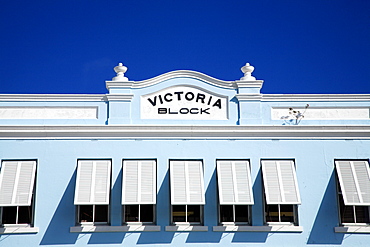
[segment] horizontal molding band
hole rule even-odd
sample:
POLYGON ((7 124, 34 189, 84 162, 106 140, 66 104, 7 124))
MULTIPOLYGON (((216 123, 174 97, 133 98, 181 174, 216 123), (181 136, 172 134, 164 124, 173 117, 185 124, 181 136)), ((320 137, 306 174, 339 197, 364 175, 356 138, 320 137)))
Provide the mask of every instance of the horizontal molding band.
POLYGON ((91 125, 57 126, 52 125, 48 126, 0 126, 0 139, 233 139, 316 139, 370 139, 370 125, 327 126, 194 126, 188 125, 184 126, 164 125, 102 125, 104 126, 91 125))
POLYGON ((370 101, 370 94, 262 94, 262 101, 287 101, 291 102, 298 101, 308 101, 306 102, 315 101, 325 102, 340 101, 348 101, 352 102, 363 101, 370 101))
MULTIPOLYGON (((290 102, 299 101, 297 102, 304 101, 310 102, 315 101, 325 102, 338 101, 348 101, 352 102, 365 101, 370 101, 370 94, 236 94, 236 97, 240 100, 250 100, 273 101, 288 101, 290 102)), ((0 94, 0 102, 9 102, 13 101, 18 102, 30 102, 34 101, 39 102, 46 101, 50 102, 61 101, 67 101, 65 102, 75 101, 79 102, 80 101, 88 102, 95 101, 108 101, 108 97, 113 98, 122 98, 129 101, 132 96, 131 94, 60 94, 0 94)), ((111 82, 117 87, 119 87, 120 82, 111 82)), ((233 82, 229 82, 228 85, 233 82)))
POLYGON ((6 101, 9 102, 11 101, 22 102, 34 101, 39 102, 45 101, 49 102, 62 101, 70 102, 71 101, 80 101, 84 102, 99 101, 107 101, 106 94, 0 94, 0 102, 6 101))

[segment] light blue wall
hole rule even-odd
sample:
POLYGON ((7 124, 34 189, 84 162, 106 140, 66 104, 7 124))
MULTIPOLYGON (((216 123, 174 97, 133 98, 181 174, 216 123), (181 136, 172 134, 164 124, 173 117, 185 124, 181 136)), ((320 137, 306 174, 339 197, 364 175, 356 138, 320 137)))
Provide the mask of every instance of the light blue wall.
MULTIPOLYGON (((40 228, 37 234, 8 234, 0 235, 0 246, 9 247, 40 246, 92 246, 96 247, 117 246, 238 246, 349 246, 369 246, 369 234, 343 234, 334 232, 334 227, 339 225, 334 166, 334 159, 370 159, 370 140, 316 140, 308 138, 299 140, 260 139, 250 140, 243 140, 236 138, 228 140, 183 139, 157 140, 142 139, 138 140, 118 139, 81 140, 77 139, 0 139, 0 160, 13 160, 33 159, 37 160, 37 167, 35 209, 35 226, 40 228), (161 232, 70 233, 69 228, 75 225, 75 208, 73 204, 76 174, 77 159, 112 159, 111 212, 110 219, 113 226, 121 225, 122 213, 121 209, 122 159, 157 159, 157 224, 161 226, 161 232), (218 225, 216 159, 250 159, 254 198, 255 203, 252 207, 252 225, 259 226, 264 225, 263 196, 260 159, 295 159, 298 182, 302 203, 298 208, 299 225, 303 227, 303 233, 229 232, 213 232, 212 227, 218 225), (207 232, 166 232, 164 227, 170 224, 169 159, 203 159, 206 202, 204 209, 204 224, 209 227, 207 232)), ((0 101, 0 106, 98 106, 98 119, 46 120, 11 120, 1 119, 0 125, 37 125, 41 126, 56 125, 107 125, 111 119, 115 124, 200 125, 235 125, 246 124, 269 125, 285 125, 284 120, 271 120, 271 107, 303 107, 308 103, 313 107, 369 107, 369 101, 318 102, 274 101, 244 101, 246 108, 240 111, 239 102, 236 98, 237 89, 224 88, 192 78, 173 78, 148 87, 125 89, 116 88, 110 93, 133 94, 132 100, 76 102, 50 101, 26 102, 0 101), (195 86, 219 94, 229 96, 229 120, 144 120, 140 118, 140 96, 172 86, 185 84, 195 86)), ((307 120, 303 119, 299 125, 370 125, 370 120, 307 120)), ((259 93, 253 87, 253 93, 259 93)))
POLYGON ((41 229, 38 234, 28 234, 0 235, 1 246, 85 246, 90 244, 94 246, 113 246, 117 245, 132 246, 142 245, 147 246, 197 246, 202 243, 208 246, 231 246, 231 244, 246 246, 254 246, 262 243, 268 246, 294 246, 304 246, 312 244, 319 246, 341 245, 346 246, 367 246, 369 238, 368 234, 344 234, 334 233, 334 227, 338 225, 338 217, 334 170, 334 159, 368 159, 370 155, 370 141, 286 140, 215 140, 211 141, 197 140, 80 140, 2 140, 0 144, 0 159, 37 159, 37 168, 35 218, 35 225, 41 229), (73 203, 77 160, 81 158, 103 158, 112 159, 111 225, 121 225, 121 200, 122 158, 156 158, 158 167, 157 176, 157 222, 161 227, 161 232, 125 233, 99 233, 85 234, 69 233, 69 228, 75 224, 75 209, 73 203), (215 172, 216 159, 224 158, 241 159, 249 159, 251 163, 251 171, 255 204, 252 208, 252 225, 263 225, 262 194, 262 185, 260 167, 260 160, 264 158, 295 158, 297 175, 302 202, 298 209, 299 223, 303 228, 303 233, 254 233, 250 232, 224 233, 212 232, 212 226, 217 226, 217 186, 215 172), (206 197, 206 204, 204 210, 204 222, 209 228, 208 232, 167 232, 163 230, 170 222, 170 205, 168 163, 170 159, 202 159, 204 163, 204 173, 206 197))

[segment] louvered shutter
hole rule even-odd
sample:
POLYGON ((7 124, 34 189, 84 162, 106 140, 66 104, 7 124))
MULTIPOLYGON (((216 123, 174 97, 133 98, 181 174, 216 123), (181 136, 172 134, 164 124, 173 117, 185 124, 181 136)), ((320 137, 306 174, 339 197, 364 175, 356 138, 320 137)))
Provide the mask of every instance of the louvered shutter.
POLYGON ((254 203, 251 183, 249 163, 248 161, 233 161, 221 160, 217 162, 217 171, 218 187, 220 204, 223 205, 231 204, 240 205, 253 205, 254 203))
POLYGON ((108 205, 109 203, 110 180, 111 168, 111 162, 108 160, 79 160, 78 162, 76 182, 75 194, 74 205, 90 205, 94 204, 99 205, 108 205))
POLYGON ((262 160, 262 169, 264 186, 267 204, 301 204, 295 169, 293 161, 287 160, 281 160, 277 161, 269 160, 262 160))
POLYGON ((125 160, 123 163, 123 170, 122 193, 122 204, 156 204, 156 162, 152 160, 125 160))
POLYGON ((205 203, 204 186, 202 161, 170 161, 170 171, 171 193, 171 205, 204 205, 205 203))
POLYGON ((36 161, 3 161, 1 169, 0 178, 0 206, 30 206, 31 202, 34 185, 35 176, 36 170, 36 161))
POLYGON ((346 205, 355 205, 370 206, 370 178, 369 165, 368 161, 335 161, 339 182, 343 196, 345 206, 346 205))

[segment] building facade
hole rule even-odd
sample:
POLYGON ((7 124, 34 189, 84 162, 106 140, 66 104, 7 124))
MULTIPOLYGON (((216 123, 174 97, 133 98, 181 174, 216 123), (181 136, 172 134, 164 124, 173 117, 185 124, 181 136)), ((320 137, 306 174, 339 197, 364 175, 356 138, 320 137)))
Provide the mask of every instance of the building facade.
POLYGON ((112 80, 106 82, 108 93, 95 95, 16 95, 0 94, 0 246, 7 246, 243 246, 367 246, 370 239, 370 174, 369 169, 370 147, 370 95, 275 94, 261 94, 263 82, 252 76, 253 66, 246 64, 242 69, 244 75, 240 80, 223 81, 195 71, 175 71, 142 81, 130 81, 124 74, 128 68, 120 64, 114 68, 117 74, 112 80))

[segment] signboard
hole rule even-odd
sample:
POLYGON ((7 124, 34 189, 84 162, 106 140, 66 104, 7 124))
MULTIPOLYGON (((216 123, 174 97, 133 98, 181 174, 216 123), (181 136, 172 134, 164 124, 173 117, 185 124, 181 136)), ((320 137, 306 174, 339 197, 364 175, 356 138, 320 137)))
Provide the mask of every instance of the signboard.
POLYGON ((228 97, 210 92, 198 87, 181 85, 183 86, 177 86, 169 87, 153 93, 141 96, 141 119, 174 119, 197 120, 228 120, 228 109, 227 105, 228 101, 228 97))

